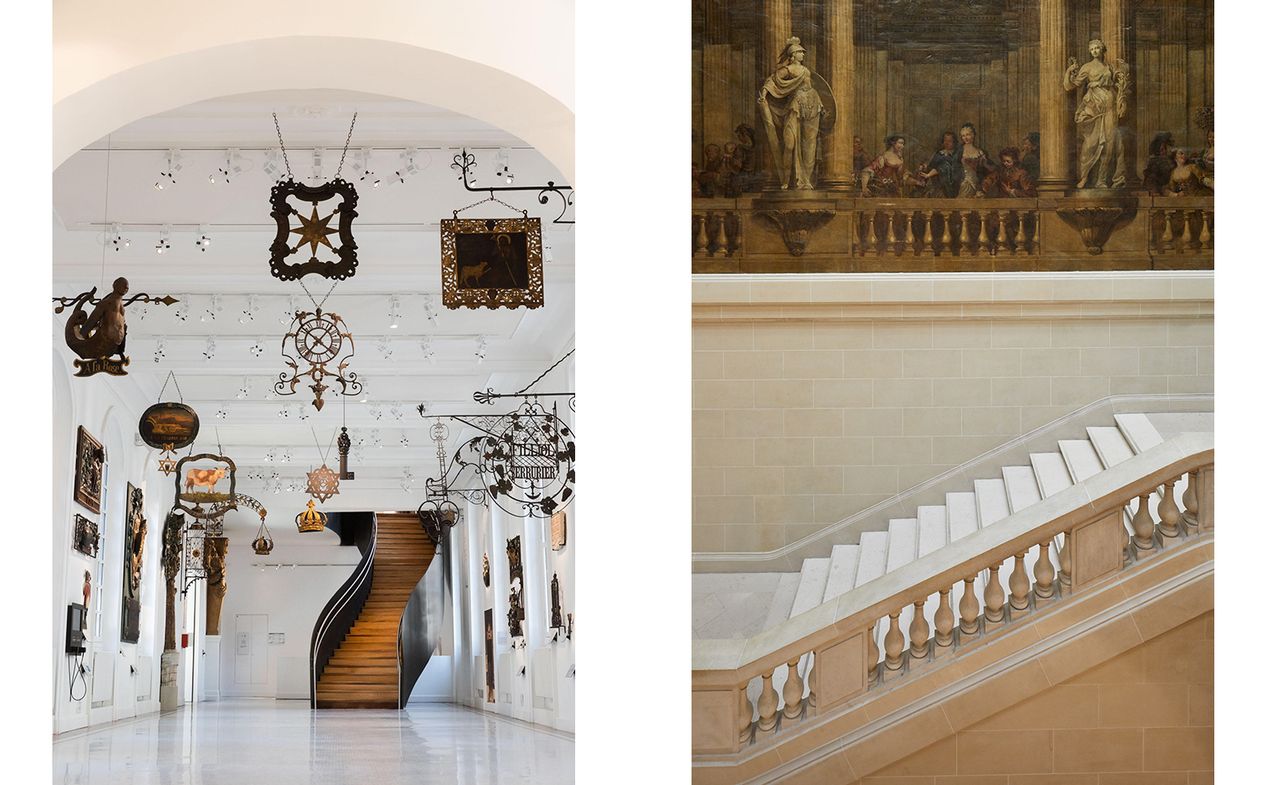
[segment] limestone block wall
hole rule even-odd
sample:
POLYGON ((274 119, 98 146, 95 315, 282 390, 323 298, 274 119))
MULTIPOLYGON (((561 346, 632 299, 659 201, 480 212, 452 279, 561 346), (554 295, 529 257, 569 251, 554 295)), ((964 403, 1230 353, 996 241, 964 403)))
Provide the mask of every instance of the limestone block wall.
POLYGON ((1054 419, 1108 395, 1213 392, 1213 273, 1179 271, 1140 273, 1058 273, 732 276, 693 276, 693 354, 693 550, 700 552, 759 552, 777 549, 871 506, 1054 419))
POLYGON ((1213 782, 1213 613, 1207 613, 1034 697, 1010 707, 858 781, 857 785, 958 785, 962 783, 1079 783, 1083 785, 1132 785, 1136 783, 1170 783, 1205 784, 1213 782))

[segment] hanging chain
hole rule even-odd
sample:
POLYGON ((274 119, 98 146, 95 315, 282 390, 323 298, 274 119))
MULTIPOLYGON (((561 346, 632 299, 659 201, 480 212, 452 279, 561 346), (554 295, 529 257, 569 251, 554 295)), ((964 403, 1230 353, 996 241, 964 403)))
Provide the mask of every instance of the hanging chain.
POLYGON ((288 176, 290 180, 293 180, 291 169, 279 125, 277 116, 274 111, 272 115, 276 130, 280 147, 288 176))
MULTIPOLYGON (((317 447, 317 451, 322 457, 322 465, 327 465, 327 458, 332 448, 334 439, 331 435, 327 449, 321 450, 315 430, 314 426, 312 426, 313 439, 317 447)), ((334 428, 334 436, 336 436, 338 428, 334 428)))
POLYGON ((105 287, 105 267, 107 240, 107 235, 110 231, 109 216, 109 188, 112 146, 110 133, 107 138, 106 172, 104 186, 104 233, 100 272, 100 286, 105 287))
POLYGON ((169 379, 173 379, 177 391, 179 395, 180 401, 184 403, 184 399, 181 392, 175 373, 171 370, 166 378, 161 390, 157 398, 157 403, 161 400, 168 383, 169 379))
POLYGON ((339 179, 345 162, 345 157, 348 151, 358 112, 353 112, 353 115, 347 138, 346 139, 338 168, 336 173, 334 179, 339 179))
POLYGON ((335 289, 338 282, 335 280, 330 289, 321 301, 317 302, 314 297, 307 288, 303 280, 299 279, 300 284, 311 301, 316 307, 317 311, 321 311, 324 304, 335 289))
POLYGON ((496 202, 510 209, 515 212, 520 213, 527 218, 528 214, 527 210, 523 210, 515 207, 495 197, 491 192, 488 197, 472 204, 453 211, 454 218, 457 218, 460 213, 490 201, 496 202))
POLYGON ((534 386, 576 351, 576 349, 571 349, 568 353, 539 376, 524 388, 516 392, 515 395, 519 395, 524 393, 534 386))

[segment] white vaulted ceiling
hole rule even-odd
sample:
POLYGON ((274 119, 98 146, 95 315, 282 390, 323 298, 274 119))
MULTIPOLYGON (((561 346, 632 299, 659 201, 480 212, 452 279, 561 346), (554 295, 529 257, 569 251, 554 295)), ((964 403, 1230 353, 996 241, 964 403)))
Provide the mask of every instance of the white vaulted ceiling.
MULTIPOLYGON (((441 304, 439 219, 488 195, 466 192, 450 164, 462 146, 476 150, 480 185, 501 185, 491 165, 498 148, 508 148, 516 184, 533 185, 564 179, 537 151, 499 129, 462 116, 407 102, 336 91, 292 91, 208 101, 134 123, 72 156, 54 172, 54 294, 70 296, 92 285, 102 290, 117 276, 129 278, 131 293, 174 294, 181 304, 128 308, 128 378, 97 377, 88 383, 136 384, 146 400, 155 400, 170 369, 175 372, 185 399, 202 417, 201 446, 213 446, 216 432, 242 473, 261 467, 297 481, 319 461, 312 428, 324 446, 342 420, 343 406, 332 394, 317 414, 304 384, 294 396, 277 396, 270 388, 284 367, 280 346, 292 309, 312 307, 300 284, 276 281, 269 273, 267 251, 273 235, 268 200, 273 178, 263 170, 267 150, 278 146, 270 113, 277 111, 295 178, 311 182, 313 147, 323 147, 322 179, 334 175, 353 110, 359 113, 342 177, 355 183, 360 197, 354 227, 359 263, 355 277, 337 285, 324 310, 340 313, 355 336, 356 354, 349 365, 365 383, 366 395, 346 399, 346 421, 361 449, 361 479, 397 486, 405 466, 413 470, 415 488, 436 471, 435 449, 415 408, 422 401, 435 413, 499 412, 471 400, 476 390, 516 391, 573 348, 574 236, 571 227, 550 223, 561 212, 556 196, 542 206, 531 192, 498 197, 542 219, 547 257, 543 309, 447 310, 441 304), (229 183, 208 179, 224 160, 226 148, 239 148, 250 168, 229 183), (178 183, 155 189, 169 148, 182 151, 178 183), (393 176, 405 147, 417 147, 420 172, 399 183, 393 176), (373 148, 371 167, 383 183, 375 189, 351 166, 361 148, 373 148), (130 247, 115 252, 109 245, 104 225, 118 224, 130 247), (390 296, 400 298, 400 326, 391 329, 390 296), (155 253, 164 224, 170 225, 170 251, 155 253), (213 243, 203 252, 196 242, 203 228, 213 243), (486 342, 485 360, 475 358, 478 337, 486 342), (292 458, 282 466, 279 458, 286 448, 292 458), (249 396, 236 397, 247 379, 249 396), (213 359, 203 357, 213 337, 213 359), (273 447, 277 461, 262 460, 273 447), (164 357, 154 361, 161 338, 164 357), (435 356, 426 358, 424 338, 435 356)), ((493 203, 464 214, 475 217, 516 215, 493 203)), ((318 300, 332 283, 313 274, 304 281, 318 300)), ((54 342, 60 343, 65 314, 54 317, 54 342)), ((452 425, 456 445, 467 429, 452 425)))

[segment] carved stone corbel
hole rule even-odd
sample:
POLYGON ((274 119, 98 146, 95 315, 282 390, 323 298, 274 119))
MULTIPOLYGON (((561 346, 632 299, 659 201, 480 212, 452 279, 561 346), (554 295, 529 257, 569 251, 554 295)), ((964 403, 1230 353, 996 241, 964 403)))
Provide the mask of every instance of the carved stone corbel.
POLYGON ((1104 196, 1070 197, 1057 207, 1055 212, 1064 222, 1078 232, 1086 248, 1091 255, 1099 255, 1113 232, 1129 224, 1137 214, 1137 197, 1117 195, 1104 196))
POLYGON ((810 233, 824 226, 834 218, 835 214, 833 210, 798 209, 794 210, 758 210, 756 216, 766 219, 777 228, 791 255, 800 256, 804 254, 809 240, 810 233))

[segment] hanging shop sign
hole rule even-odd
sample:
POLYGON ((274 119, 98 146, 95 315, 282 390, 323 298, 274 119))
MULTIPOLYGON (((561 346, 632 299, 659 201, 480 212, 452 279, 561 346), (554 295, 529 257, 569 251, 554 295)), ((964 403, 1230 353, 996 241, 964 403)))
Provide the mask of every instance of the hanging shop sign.
POLYGON ((237 508, 235 487, 236 471, 234 462, 227 456, 208 453, 185 456, 178 461, 175 470, 175 503, 174 508, 198 520, 217 521, 220 526, 222 516, 228 511, 237 508))
MULTIPOLYGON (((176 469, 175 451, 193 443, 199 432, 200 424, 198 416, 193 408, 181 402, 158 402, 147 408, 140 417, 138 426, 140 438, 146 445, 163 451, 159 460, 159 468, 166 476, 176 469)), ((165 393, 162 386, 161 396, 165 393)))
POLYGON ((112 291, 101 298, 96 298, 97 286, 72 297, 54 297, 54 313, 59 314, 70 307, 71 313, 64 328, 64 337, 68 346, 80 359, 74 360, 75 376, 86 377, 101 373, 120 376, 127 375, 125 368, 130 362, 129 357, 124 354, 126 334, 125 307, 136 302, 169 305, 179 302, 170 295, 160 299, 143 293, 125 298, 130 286, 125 277, 114 280, 112 291), (92 305, 92 311, 85 310, 92 305))
POLYGON ((306 493, 322 503, 339 493, 339 481, 338 474, 326 465, 322 465, 318 468, 307 472, 307 478, 306 493))
POLYGON ((308 499, 305 510, 295 517, 295 521, 298 531, 302 533, 323 531, 327 525, 327 514, 315 509, 315 499, 308 499))
POLYGON ((325 313, 318 307, 314 312, 298 311, 282 340, 281 353, 289 370, 281 373, 273 388, 279 395, 294 395, 298 385, 310 379, 309 387, 314 395, 313 405, 318 411, 324 407, 323 393, 330 387, 324 382, 331 379, 337 386, 338 394, 346 396, 358 394, 364 389, 355 372, 347 370, 348 361, 354 354, 354 344, 351 334, 342 318, 337 313, 325 313), (336 366, 329 367, 336 360, 336 366))
POLYGON ((455 211, 454 219, 441 219, 442 301, 447 308, 539 308, 544 304, 542 231, 540 218, 488 218, 458 218, 455 211))
MULTIPOLYGON (((337 171, 332 179, 320 185, 311 186, 295 181, 277 118, 273 112, 273 117, 288 178, 274 185, 270 195, 271 216, 276 225, 276 233, 270 248, 270 270, 272 275, 282 281, 298 280, 307 275, 316 274, 335 281, 344 280, 354 275, 357 264, 356 244, 352 236, 352 223, 357 214, 355 209, 358 198, 354 185, 340 178, 356 119, 354 113, 337 171), (293 256, 306 261, 290 261, 293 256), (327 250, 321 258, 321 245, 327 250), (334 246, 334 234, 339 245, 334 246)), ((318 155, 315 164, 319 168, 318 155)))

